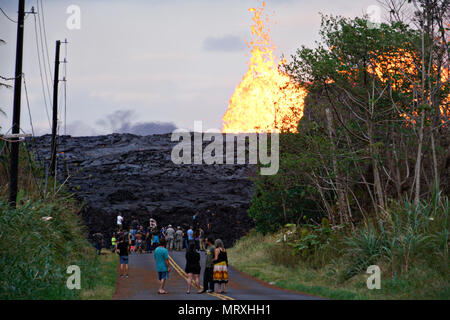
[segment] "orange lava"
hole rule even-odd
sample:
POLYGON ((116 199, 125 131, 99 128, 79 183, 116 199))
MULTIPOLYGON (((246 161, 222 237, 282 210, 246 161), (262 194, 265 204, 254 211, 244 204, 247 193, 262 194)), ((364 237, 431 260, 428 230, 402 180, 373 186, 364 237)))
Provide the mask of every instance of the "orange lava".
POLYGON ((271 43, 268 30, 264 23, 268 21, 267 15, 263 20, 264 1, 261 8, 252 8, 248 10, 253 13, 252 40, 247 43, 251 51, 251 56, 248 70, 235 90, 229 102, 228 108, 223 117, 223 133, 277 132, 284 131, 297 132, 297 125, 303 115, 304 101, 307 93, 305 89, 296 84, 288 75, 279 70, 279 66, 285 61, 277 62, 274 56, 274 47, 271 43))

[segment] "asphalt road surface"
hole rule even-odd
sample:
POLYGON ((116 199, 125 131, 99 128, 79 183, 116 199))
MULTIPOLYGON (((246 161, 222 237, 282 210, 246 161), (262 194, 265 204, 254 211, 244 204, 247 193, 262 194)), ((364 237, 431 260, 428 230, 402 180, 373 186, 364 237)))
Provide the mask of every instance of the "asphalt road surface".
MULTIPOLYGON (((173 251, 169 251, 170 263, 172 269, 168 280, 165 287, 168 294, 158 294, 159 283, 153 254, 131 254, 129 258, 129 278, 120 278, 118 269, 117 276, 117 284, 114 299, 121 300, 307 300, 322 299, 317 297, 278 288, 253 278, 229 266, 229 282, 227 286, 226 294, 210 293, 197 294, 197 288, 192 285, 190 294, 186 294, 186 274, 184 273, 185 263, 185 250, 179 252, 173 251)), ((205 254, 201 251, 201 259, 202 273, 204 269, 205 254)), ((203 274, 200 274, 200 284, 203 285, 203 274)))

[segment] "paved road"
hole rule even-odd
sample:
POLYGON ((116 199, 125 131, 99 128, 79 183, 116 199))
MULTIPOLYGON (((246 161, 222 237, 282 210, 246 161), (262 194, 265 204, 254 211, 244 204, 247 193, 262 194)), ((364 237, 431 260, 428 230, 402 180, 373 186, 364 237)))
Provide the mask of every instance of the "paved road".
MULTIPOLYGON (((129 260, 130 274, 128 279, 120 278, 118 272, 116 290, 114 299, 125 300, 129 299, 134 300, 234 300, 304 300, 321 299, 312 296, 282 289, 280 289, 248 276, 231 267, 229 269, 229 275, 230 281, 227 287, 227 294, 221 294, 216 293, 208 294, 196 294, 196 287, 192 287, 190 295, 186 294, 186 283, 184 270, 185 264, 185 252, 170 251, 169 253, 172 270, 170 274, 170 278, 166 284, 167 295, 161 295, 157 293, 159 287, 153 254, 131 254, 129 260)), ((201 263, 203 272, 205 256, 204 253, 201 253, 201 263)), ((203 278, 201 274, 199 283, 203 284, 203 278)))

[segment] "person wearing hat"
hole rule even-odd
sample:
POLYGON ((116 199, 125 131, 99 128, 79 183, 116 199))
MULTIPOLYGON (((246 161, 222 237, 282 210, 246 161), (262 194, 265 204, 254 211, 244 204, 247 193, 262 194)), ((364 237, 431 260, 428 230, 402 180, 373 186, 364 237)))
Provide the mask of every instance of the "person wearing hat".
POLYGON ((165 232, 166 236, 165 237, 167 245, 167 247, 165 247, 169 250, 173 250, 174 248, 174 243, 175 231, 172 227, 172 225, 169 225, 165 232))
POLYGON ((182 250, 182 246, 183 230, 182 232, 180 225, 179 227, 178 225, 177 230, 175 233, 175 241, 174 239, 175 245, 175 249, 176 251, 180 251, 182 250))

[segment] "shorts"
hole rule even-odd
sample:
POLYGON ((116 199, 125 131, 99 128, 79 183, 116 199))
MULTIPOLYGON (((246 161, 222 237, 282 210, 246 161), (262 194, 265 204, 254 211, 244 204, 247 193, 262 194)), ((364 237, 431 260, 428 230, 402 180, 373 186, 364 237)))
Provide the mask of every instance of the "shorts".
POLYGON ((130 257, 126 256, 119 256, 120 265, 121 264, 127 264, 128 266, 128 258, 130 257))
POLYGON ((165 279, 169 279, 169 272, 167 271, 163 271, 165 272, 158 272, 158 279, 161 280, 165 279))

